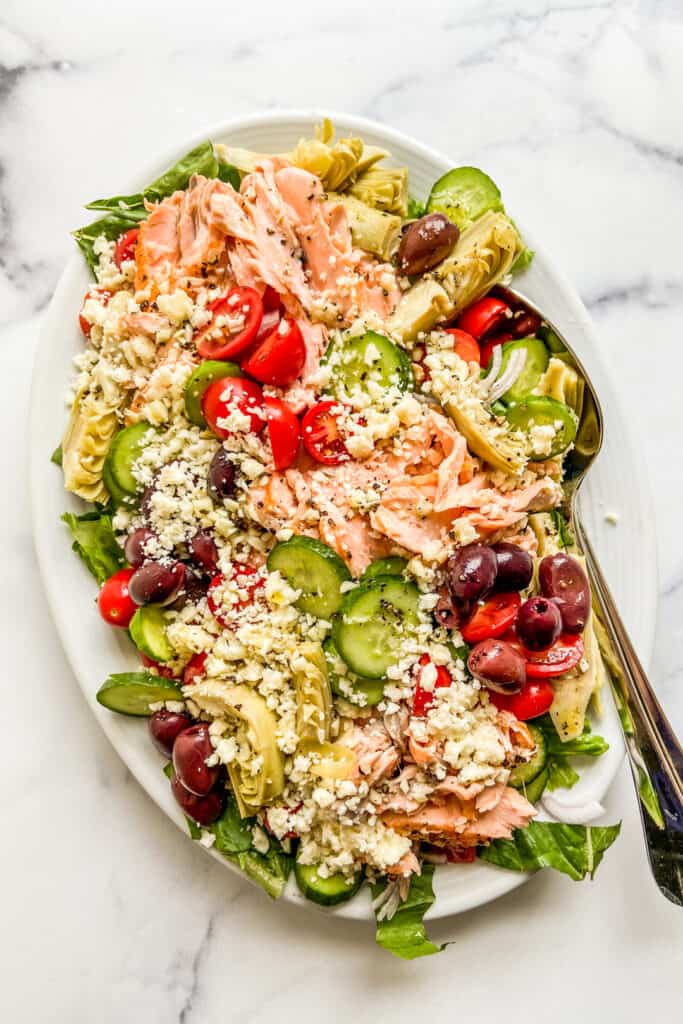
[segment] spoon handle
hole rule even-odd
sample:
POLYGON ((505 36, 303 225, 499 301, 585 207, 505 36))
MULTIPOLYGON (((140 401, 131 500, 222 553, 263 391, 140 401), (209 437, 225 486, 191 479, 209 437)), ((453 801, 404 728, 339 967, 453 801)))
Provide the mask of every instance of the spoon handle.
POLYGON ((673 903, 683 907, 683 750, 655 695, 629 637, 591 545, 582 528, 579 517, 575 514, 574 523, 578 542, 585 555, 594 598, 594 609, 605 630, 608 649, 604 652, 626 741, 626 747, 637 792, 651 868, 660 890, 673 903))

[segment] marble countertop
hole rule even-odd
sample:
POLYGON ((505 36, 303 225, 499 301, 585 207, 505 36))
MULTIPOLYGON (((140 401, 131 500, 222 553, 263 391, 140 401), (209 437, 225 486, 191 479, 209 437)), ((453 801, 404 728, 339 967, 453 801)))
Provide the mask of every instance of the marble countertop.
POLYGON ((657 894, 646 867, 631 784, 625 768, 606 800, 611 817, 624 819, 623 835, 592 884, 545 874, 486 908, 437 924, 434 934, 455 944, 438 957, 405 965, 374 948, 371 928, 273 904, 184 840, 139 788, 93 722, 63 656, 41 589, 30 533, 24 433, 32 362, 42 314, 72 246, 67 232, 81 221, 83 200, 116 191, 136 167, 211 121, 275 106, 327 106, 377 118, 487 171, 504 186, 508 208, 519 214, 574 281, 594 317, 653 488, 659 546, 660 590, 652 675, 675 726, 683 733, 683 556, 679 522, 683 489, 681 387, 672 365, 679 356, 683 287, 683 144, 679 106, 683 88, 683 10, 677 1, 507 0, 409 3, 281 4, 268 0, 252 5, 70 1, 5 0, 0 17, 0 362, 5 386, 2 404, 5 570, 0 606, 5 638, 1 875, 5 878, 0 949, 3 1019, 24 1024, 91 1024, 296 1020, 410 1021, 426 1013, 473 1021, 522 1021, 542 1010, 556 1022, 665 1020, 679 1004, 683 956, 683 913, 657 894))

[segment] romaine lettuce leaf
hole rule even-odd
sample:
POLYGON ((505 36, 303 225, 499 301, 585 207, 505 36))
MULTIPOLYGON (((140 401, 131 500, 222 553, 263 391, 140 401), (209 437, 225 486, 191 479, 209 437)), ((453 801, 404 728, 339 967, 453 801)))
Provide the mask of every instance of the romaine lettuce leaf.
POLYGON ((78 516, 67 512, 61 517, 70 530, 73 538, 72 548, 82 559, 99 584, 103 582, 126 564, 124 554, 114 535, 111 515, 102 512, 94 511, 78 516))
POLYGON ((237 855, 237 862, 242 870, 255 881, 274 899, 279 898, 284 890, 293 865, 293 857, 283 851, 279 843, 271 837, 269 851, 264 855, 253 849, 247 852, 237 855))
POLYGON ((103 234, 108 240, 114 240, 146 218, 148 213, 144 205, 145 201, 156 202, 179 190, 185 189, 194 173, 210 178, 219 177, 220 169, 211 141, 205 141, 189 152, 141 193, 96 200, 88 204, 86 208, 108 211, 106 216, 73 232, 75 238, 90 268, 94 272, 99 260, 94 252, 94 241, 103 234))
POLYGON ((580 776, 571 766, 568 760, 562 757, 552 757, 548 763, 548 776, 546 788, 551 791, 561 788, 571 789, 579 780, 580 776))
POLYGON ((491 845, 480 850, 479 858, 487 862, 511 870, 526 872, 548 867, 566 874, 574 880, 582 880, 588 875, 592 878, 606 851, 619 835, 621 824, 603 827, 572 825, 550 822, 540 822, 532 821, 527 828, 515 830, 512 840, 494 840, 491 845))
POLYGON ((50 461, 56 465, 61 467, 63 463, 63 451, 61 443, 53 452, 50 457, 50 461))
MULTIPOLYGON (((378 921, 376 931, 376 943, 402 959, 413 959, 439 952, 446 947, 436 945, 427 938, 423 918, 435 900, 432 883, 434 869, 433 865, 423 864, 422 875, 415 875, 411 878, 409 894, 406 900, 389 920, 378 921)), ((386 886, 386 880, 372 885, 373 902, 386 886)))

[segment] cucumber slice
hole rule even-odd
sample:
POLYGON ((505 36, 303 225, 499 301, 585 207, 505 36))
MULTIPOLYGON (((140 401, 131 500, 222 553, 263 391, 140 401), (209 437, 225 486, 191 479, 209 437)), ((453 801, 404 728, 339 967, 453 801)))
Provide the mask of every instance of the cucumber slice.
POLYGON ((529 783, 522 787, 523 794, 530 803, 537 803, 540 799, 546 787, 549 776, 549 770, 545 768, 529 783))
POLYGON ((373 331, 368 331, 361 337, 345 340, 338 345, 333 344, 326 353, 325 362, 332 362, 333 378, 329 389, 338 397, 340 390, 350 394, 357 388, 364 390, 367 382, 372 381, 387 389, 395 384, 401 391, 413 390, 414 386, 414 378, 410 360, 406 352, 385 337, 373 331))
POLYGON ((402 576, 408 563, 406 559, 399 556, 392 556, 379 559, 370 564, 363 573, 361 577, 363 581, 375 578, 379 576, 402 576))
POLYGON ((542 730, 530 723, 528 727, 536 744, 536 752, 530 761, 512 768, 509 779, 509 786, 520 789, 526 786, 544 770, 548 757, 546 740, 542 730))
POLYGON ((545 345, 540 339, 532 337, 507 342, 502 345, 502 361, 500 375, 504 373, 509 363, 513 352, 521 350, 526 352, 526 357, 523 368, 513 385, 504 394, 501 399, 505 403, 521 400, 532 392, 547 369, 549 361, 549 353, 545 345))
POLYGON ((105 461, 103 468, 103 482, 115 506, 130 505, 134 505, 134 496, 128 494, 121 489, 113 478, 107 461, 105 461))
POLYGON ((548 325, 542 324, 537 330, 537 334, 544 342, 549 350, 554 354, 558 354, 566 353, 566 346, 562 340, 548 325))
POLYGON ((500 191, 491 178, 479 169, 467 166, 452 169, 434 183, 427 204, 427 212, 442 212, 462 230, 489 210, 498 211, 504 210, 500 191))
POLYGON ((103 474, 117 492, 125 497, 133 496, 143 489, 134 476, 132 470, 132 466, 139 457, 144 446, 148 433, 155 430, 147 421, 142 421, 124 428, 115 435, 105 462, 105 468, 103 474))
POLYGON ((379 679, 385 676, 388 668, 398 660, 402 639, 407 628, 418 623, 417 613, 419 598, 419 589, 413 583, 394 576, 380 576, 360 585, 346 596, 340 614, 334 621, 332 635, 334 643, 340 655, 354 673, 366 678, 379 679))
POLYGON ((362 873, 349 878, 341 874, 335 874, 327 878, 319 877, 316 865, 304 865, 296 861, 294 868, 295 879, 299 889, 306 898, 322 906, 333 906, 348 900, 356 894, 362 884, 362 873))
POLYGON ((290 540, 279 543, 272 549, 267 560, 268 571, 279 571, 290 586, 302 592, 295 606, 302 611, 318 618, 329 619, 338 611, 342 603, 341 584, 352 578, 345 563, 332 549, 320 541, 304 536, 294 536, 290 540))
POLYGON ((166 636, 166 624, 163 609, 158 605, 146 605, 137 609, 129 625, 130 636, 137 648, 149 657, 158 662, 168 661, 173 655, 173 650, 166 636))
POLYGON ((546 396, 528 396, 522 400, 508 404, 505 415, 511 427, 529 433, 534 426, 554 425, 557 430, 549 450, 535 448, 530 437, 530 458, 545 459, 561 454, 575 439, 579 421, 573 410, 563 403, 546 396))
POLYGON ((207 425, 202 410, 202 400, 205 392, 209 385, 216 380, 228 377, 241 377, 242 373, 238 365, 229 361, 205 360, 194 370, 186 382, 184 394, 185 412, 189 421, 195 425, 202 427, 207 425))
POLYGON ((112 674, 99 689, 96 695, 97 701, 103 706, 118 713, 134 716, 148 716, 152 714, 148 705, 162 701, 183 701, 183 695, 179 686, 172 680, 145 672, 112 674))
POLYGON ((385 679, 363 679, 350 672, 342 676, 337 672, 337 661, 341 659, 331 637, 328 637, 323 644, 323 649, 326 657, 328 678, 332 692, 343 699, 349 700, 348 689, 352 690, 354 694, 361 695, 364 699, 359 706, 366 707, 376 706, 383 698, 385 679))

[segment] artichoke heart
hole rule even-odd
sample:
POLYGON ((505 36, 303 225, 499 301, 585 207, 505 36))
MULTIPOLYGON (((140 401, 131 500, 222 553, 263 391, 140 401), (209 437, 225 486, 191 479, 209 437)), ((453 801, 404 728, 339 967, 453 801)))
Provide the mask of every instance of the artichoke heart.
POLYGON ((242 817, 249 817, 279 796, 284 788, 284 757, 278 746, 276 737, 277 719, 260 695, 245 685, 229 684, 217 679, 208 679, 192 686, 192 698, 199 707, 213 716, 227 719, 234 728, 234 735, 239 749, 246 752, 246 756, 241 755, 227 765, 231 785, 242 817))
POLYGON ((300 742, 307 741, 323 742, 329 740, 331 721, 332 698, 327 673, 326 660, 321 644, 308 642, 300 645, 291 663, 297 703, 296 720, 296 729, 300 742))
POLYGON ((581 418, 585 386, 584 381, 577 371, 564 360, 553 355, 549 361, 547 368, 535 390, 537 394, 550 397, 567 405, 581 418))
POLYGON ((368 205, 351 195, 329 192, 329 200, 343 204, 346 211, 353 244, 385 260, 389 259, 397 247, 402 224, 401 218, 368 205))
POLYGON ((407 216, 408 186, 408 172, 406 168, 379 167, 375 166, 358 177, 348 190, 349 194, 370 206, 403 217, 407 216))
POLYGON ((65 488, 87 501, 104 503, 109 496, 102 477, 104 464, 110 445, 118 424, 115 410, 96 392, 84 390, 75 396, 65 434, 62 442, 64 482, 65 488))

